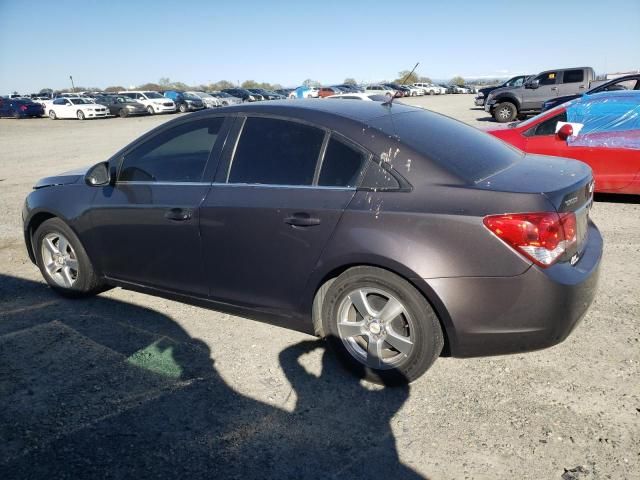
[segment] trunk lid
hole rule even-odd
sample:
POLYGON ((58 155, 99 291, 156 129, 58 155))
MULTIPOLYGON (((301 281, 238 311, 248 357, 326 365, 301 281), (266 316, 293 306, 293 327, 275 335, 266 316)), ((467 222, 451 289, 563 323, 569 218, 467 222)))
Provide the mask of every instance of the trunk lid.
MULTIPOLYGON (((589 166, 579 161, 562 158, 538 155, 526 155, 523 159, 500 171, 476 183, 477 188, 499 191, 522 193, 539 193, 545 196, 553 206, 558 214, 573 212, 576 217, 576 231, 577 241, 569 246, 559 261, 569 261, 573 264, 578 260, 584 249, 587 241, 589 214, 593 201, 594 186, 593 173, 589 166)), ((513 213, 527 213, 525 212, 509 212, 513 213)))

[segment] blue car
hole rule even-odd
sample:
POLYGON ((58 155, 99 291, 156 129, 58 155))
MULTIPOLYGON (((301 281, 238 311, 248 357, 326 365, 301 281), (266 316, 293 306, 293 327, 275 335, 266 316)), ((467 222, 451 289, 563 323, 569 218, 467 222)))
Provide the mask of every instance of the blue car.
POLYGON ((16 98, 12 99, 4 98, 0 98, 0 117, 12 117, 18 119, 28 117, 41 117, 44 113, 44 109, 42 105, 25 98, 16 98))

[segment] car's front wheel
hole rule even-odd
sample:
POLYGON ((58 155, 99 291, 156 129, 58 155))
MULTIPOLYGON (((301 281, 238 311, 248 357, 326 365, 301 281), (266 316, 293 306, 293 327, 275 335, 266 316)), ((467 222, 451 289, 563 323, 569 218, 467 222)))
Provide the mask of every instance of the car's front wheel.
POLYGON ((330 344, 347 366, 362 373, 364 377, 377 383, 389 384, 408 383, 418 378, 435 362, 443 348, 444 340, 439 321, 432 307, 415 287, 400 277, 386 270, 372 267, 355 267, 346 271, 335 280, 328 289, 321 308, 322 329, 330 344))
POLYGON ((102 288, 102 282, 95 272, 93 267, 80 241, 73 231, 60 218, 51 218, 40 225, 33 235, 33 246, 37 264, 44 278, 51 287, 65 296, 76 297, 96 293, 102 288))
POLYGON ((179 111, 182 113, 186 113, 188 109, 187 105, 185 104, 181 104, 179 107, 179 111))
POLYGON ((55 120, 57 119, 56 112, 55 114, 54 110, 50 110, 48 115, 50 119, 55 120))
POLYGON ((126 108, 123 108, 119 110, 119 116, 122 118, 126 118, 128 116, 128 112, 126 108))
POLYGON ((152 106, 148 106, 147 109, 147 113, 148 111, 149 115, 154 115, 154 110, 152 106))
POLYGON ((77 113, 77 118, 80 120, 85 120, 85 115, 83 111, 82 110, 78 110, 77 113))
POLYGON ((509 102, 501 102, 494 107, 493 114, 495 120, 500 123, 505 123, 513 121, 516 117, 518 113, 516 107, 513 103, 509 102))

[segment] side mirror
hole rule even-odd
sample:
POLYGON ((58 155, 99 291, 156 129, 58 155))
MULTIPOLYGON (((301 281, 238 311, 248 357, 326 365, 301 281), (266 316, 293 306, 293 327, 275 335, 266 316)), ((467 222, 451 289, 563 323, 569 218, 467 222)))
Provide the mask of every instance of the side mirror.
POLYGON ((535 89, 539 88, 539 80, 533 80, 524 84, 525 88, 531 89, 535 89))
POLYGON ((569 137, 573 135, 573 129, 572 125, 569 124, 565 124, 560 128, 556 134, 557 138, 562 141, 566 141, 569 137))
POLYGON ((111 184, 111 177, 109 169, 109 166, 107 162, 101 162, 94 166, 89 169, 85 175, 85 183, 90 186, 105 186, 111 184))

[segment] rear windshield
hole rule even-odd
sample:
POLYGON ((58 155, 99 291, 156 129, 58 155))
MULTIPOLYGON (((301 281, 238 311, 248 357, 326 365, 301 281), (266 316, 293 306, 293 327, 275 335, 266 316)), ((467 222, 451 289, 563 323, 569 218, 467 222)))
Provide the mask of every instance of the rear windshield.
POLYGON ((414 111, 376 118, 368 123, 390 135, 395 136, 401 141, 452 173, 468 182, 477 182, 510 166, 524 155, 521 151, 482 131, 444 116, 425 111, 414 111))

